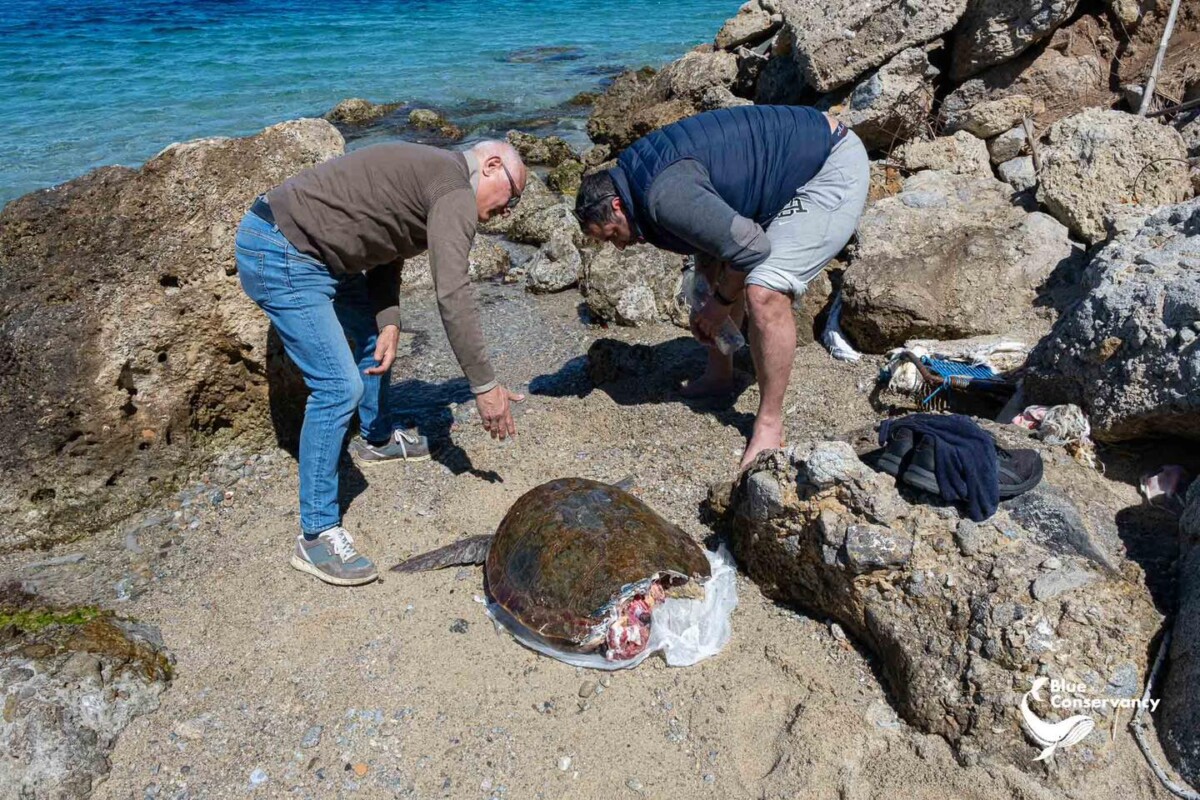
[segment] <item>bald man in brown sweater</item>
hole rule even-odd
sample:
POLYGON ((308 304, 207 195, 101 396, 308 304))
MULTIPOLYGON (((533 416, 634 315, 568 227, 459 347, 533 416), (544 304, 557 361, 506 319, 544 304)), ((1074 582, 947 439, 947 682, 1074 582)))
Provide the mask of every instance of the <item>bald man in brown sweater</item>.
POLYGON ((485 140, 464 153, 407 143, 382 144, 358 150, 304 171, 256 200, 241 222, 236 241, 238 271, 244 290, 267 314, 310 389, 300 441, 300 531, 291 560, 294 567, 335 585, 356 585, 374 580, 378 574, 371 560, 357 552, 341 521, 338 499, 338 465, 345 433, 356 409, 361 421, 361 438, 351 443, 352 453, 361 465, 430 458, 425 437, 393 428, 387 407, 389 373, 399 343, 398 293, 402 261, 427 250, 442 321, 456 357, 474 393, 484 428, 498 440, 516 434, 509 402, 522 400, 498 382, 489 361, 468 274, 468 257, 478 223, 515 207, 526 181, 526 167, 508 143, 485 140))

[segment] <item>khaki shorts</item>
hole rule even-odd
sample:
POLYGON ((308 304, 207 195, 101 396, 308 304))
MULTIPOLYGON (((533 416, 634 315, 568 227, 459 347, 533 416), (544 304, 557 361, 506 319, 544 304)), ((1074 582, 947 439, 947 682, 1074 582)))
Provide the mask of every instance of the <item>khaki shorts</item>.
POLYGON ((772 247, 769 257, 750 271, 746 283, 789 294, 798 300, 811 280, 850 242, 866 203, 870 181, 869 158, 861 140, 850 130, 834 147, 821 169, 810 181, 799 187, 794 198, 763 227, 772 247))

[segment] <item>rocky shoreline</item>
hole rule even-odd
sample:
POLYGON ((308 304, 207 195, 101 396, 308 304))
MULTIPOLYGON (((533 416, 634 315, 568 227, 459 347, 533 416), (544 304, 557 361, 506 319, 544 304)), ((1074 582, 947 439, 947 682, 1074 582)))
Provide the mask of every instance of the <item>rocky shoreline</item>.
MULTIPOLYGON (((914 796, 1164 798, 1119 716, 1104 716, 1085 742, 1040 763, 1017 709, 1034 676, 1066 678, 1081 695, 1140 697, 1163 626, 1198 602, 1193 556, 1200 488, 1156 506, 1137 495, 1143 473, 1173 462, 1200 473, 1200 199, 1200 119, 1131 114, 1163 30, 1166 3, 1018 3, 1029 18, 1014 26, 1004 2, 945 0, 919 5, 751 0, 714 37, 664 69, 625 72, 591 103, 587 138, 508 133, 534 171, 516 213, 482 227, 469 261, 499 370, 528 385, 524 444, 489 449, 434 318, 427 261, 405 263, 406 338, 394 372, 401 415, 446 448, 429 473, 405 465, 394 484, 345 474, 353 521, 390 558, 488 529, 517 494, 551 473, 638 479, 642 496, 697 536, 724 535, 761 592, 739 608, 732 652, 672 684, 693 694, 667 701, 661 667, 625 679, 630 699, 662 711, 664 776, 584 774, 581 796, 673 794, 682 780, 723 796, 877 796, 891 788, 914 796), (728 408, 689 408, 674 388, 701 361, 676 298, 681 258, 640 245, 621 252, 586 242, 570 211, 581 174, 606 165, 635 137, 694 112, 754 102, 809 102, 845 118, 872 150, 873 189, 856 241, 811 288, 795 315, 802 346, 787 406, 789 446, 730 484, 727 463, 755 406, 753 384, 728 408), (1027 403, 1074 404, 1086 411, 1101 470, 1010 425, 988 425, 1006 446, 1039 448, 1048 466, 1046 484, 981 526, 887 483, 855 456, 869 448, 871 422, 914 406, 875 385, 887 351, 921 340, 945 347, 992 336, 1023 342, 1018 378, 1027 403), (830 362, 814 339, 836 288, 846 332, 867 357, 857 366, 830 362), (740 708, 777 737, 772 764, 755 761, 756 736, 693 698, 740 708), (805 703, 827 714, 855 760, 839 763, 805 703), (861 675, 848 686, 835 661, 851 660, 861 675), (826 663, 799 636, 841 655, 826 663), (759 684, 774 700, 750 711, 759 684)), ((347 99, 325 117, 277 124, 255 136, 174 144, 139 169, 109 168, 14 201, 0 212, 0 432, 11 444, 0 457, 0 568, 18 581, 3 604, 0 667, 11 680, 0 737, 7 754, 0 781, 50 796, 172 791, 177 798, 240 791, 321 796, 332 788, 390 796, 439 790, 446 796, 562 796, 588 759, 582 751, 535 755, 563 738, 621 757, 571 718, 528 709, 531 688, 553 695, 578 676, 481 632, 461 574, 409 585, 391 581, 332 603, 337 624, 355 628, 361 655, 339 648, 336 632, 308 621, 308 587, 287 576, 255 598, 255 583, 278 575, 294 524, 292 459, 304 391, 262 316, 237 286, 232 250, 237 221, 254 196, 307 166, 387 134, 447 145, 468 135, 435 109, 347 99), (255 709, 291 696, 279 683, 302 671, 304 646, 331 648, 325 677, 351 671, 397 707, 362 710, 349 691, 302 691, 278 736, 255 709), (112 618, 131 640, 116 660, 72 639, 74 606, 127 609, 163 629, 164 638, 112 618), (91 736, 55 745, 45 721, 95 696, 126 699, 91 736), (282 608, 262 639, 279 652, 280 668, 243 662, 258 644, 244 629, 282 608), (422 670, 459 636, 478 659, 435 678, 422 670), (454 692, 487 684, 488 734, 454 692), (214 693, 205 668, 244 685, 241 701, 214 693), (404 688, 383 688, 390 676, 434 687, 427 707, 404 688), (438 757, 422 742, 442 737, 467 755, 438 757), (35 686, 56 686, 57 706, 32 704, 35 686), (166 768, 150 782, 134 766, 146 758, 166 768), (177 665, 138 671, 139 658, 168 659, 177 665), (221 547, 246 559, 222 573, 221 547), (380 740, 412 736, 393 752, 380 740)), ((1195 625, 1178 625, 1157 723, 1166 755, 1184 780, 1200 781, 1200 728, 1188 710, 1195 676, 1195 625)), ((1200 65, 1184 55, 1200 40, 1200 14, 1185 8, 1159 81, 1160 107, 1200 91, 1200 65)), ((591 690, 577 708, 602 728, 620 723, 591 690)))

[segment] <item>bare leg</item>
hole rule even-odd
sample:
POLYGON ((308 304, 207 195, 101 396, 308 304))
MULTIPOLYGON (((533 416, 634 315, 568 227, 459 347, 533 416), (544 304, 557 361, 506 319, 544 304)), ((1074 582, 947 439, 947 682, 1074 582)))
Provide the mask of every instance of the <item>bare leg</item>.
POLYGON ((750 313, 750 344, 760 387, 760 403, 751 438, 745 450, 740 468, 745 469, 760 452, 782 446, 783 402, 791 371, 796 348, 796 336, 791 299, 785 294, 752 284, 745 293, 750 313))
MULTIPOLYGON (((686 398, 698 398, 726 394, 732 391, 736 385, 733 376, 733 356, 723 354, 715 347, 709 347, 707 355, 707 364, 702 375, 687 382, 681 389, 681 394, 686 398)), ((730 312, 730 318, 740 329, 745 315, 745 301, 743 296, 737 299, 730 312)))

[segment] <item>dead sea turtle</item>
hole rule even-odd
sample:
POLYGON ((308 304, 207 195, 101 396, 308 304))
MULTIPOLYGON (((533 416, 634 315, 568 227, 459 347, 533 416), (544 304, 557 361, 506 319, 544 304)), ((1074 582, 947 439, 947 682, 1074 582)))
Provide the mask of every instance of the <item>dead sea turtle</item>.
POLYGON ((666 597, 701 597, 711 569, 703 550, 681 529, 663 519, 638 498, 615 486, 580 478, 563 478, 543 484, 522 495, 503 518, 494 536, 471 537, 400 563, 392 571, 413 572, 464 564, 485 564, 486 587, 493 600, 526 628, 556 648, 579 652, 599 652, 612 660, 625 660, 640 654, 648 643, 653 608, 666 597))

